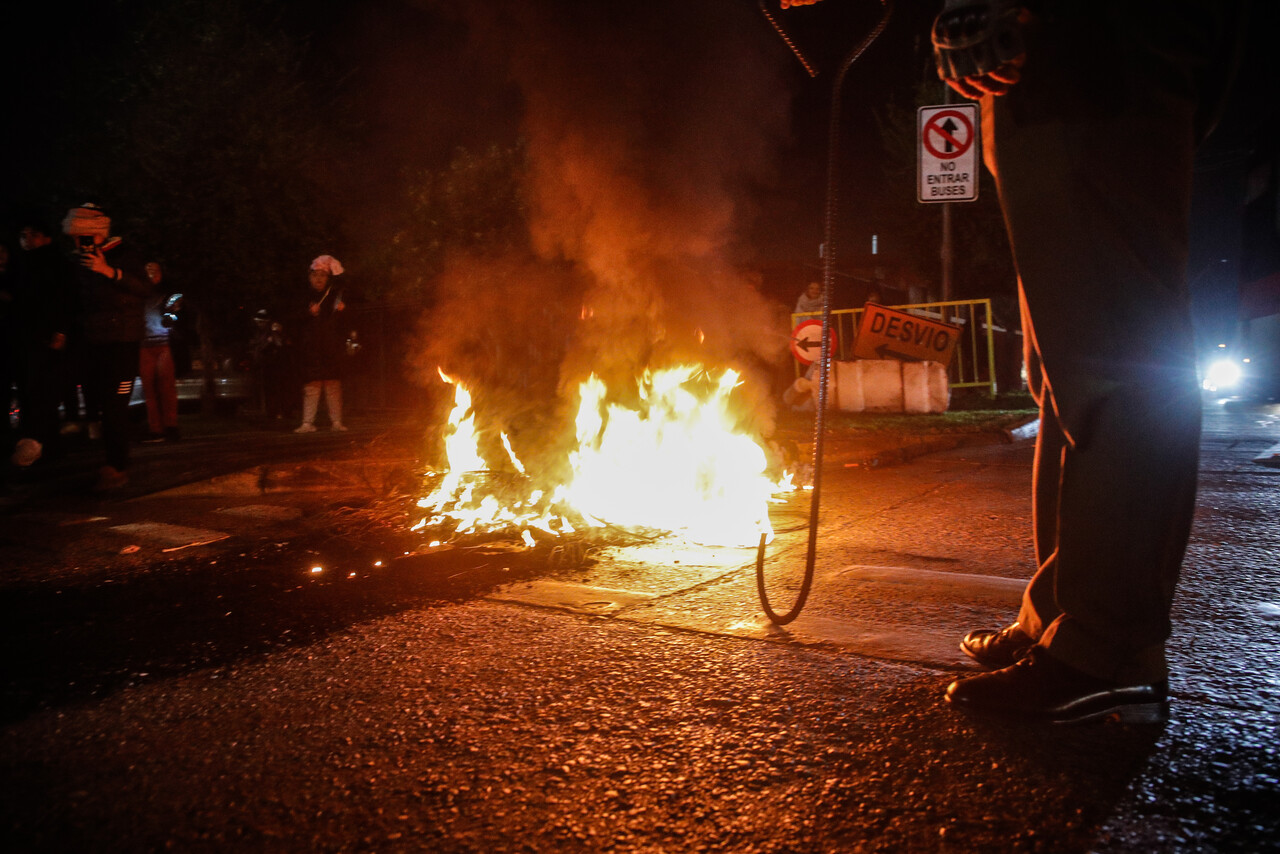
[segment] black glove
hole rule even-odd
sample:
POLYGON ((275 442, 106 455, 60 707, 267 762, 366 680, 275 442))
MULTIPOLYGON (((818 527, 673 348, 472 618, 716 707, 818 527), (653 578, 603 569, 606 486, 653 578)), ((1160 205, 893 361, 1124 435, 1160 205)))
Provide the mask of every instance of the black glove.
POLYGON ((1020 69, 1026 58, 1022 29, 1031 17, 1022 4, 1009 0, 949 0, 935 20, 932 32, 932 39, 939 76, 960 93, 971 98, 979 98, 984 94, 1004 94, 1020 78, 1020 69))

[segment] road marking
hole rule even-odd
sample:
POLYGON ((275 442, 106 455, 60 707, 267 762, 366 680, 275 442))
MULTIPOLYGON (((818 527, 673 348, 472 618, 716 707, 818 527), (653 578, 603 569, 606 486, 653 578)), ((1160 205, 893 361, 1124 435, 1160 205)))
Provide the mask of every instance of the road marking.
POLYGON ((492 601, 510 602, 598 615, 611 615, 626 607, 656 598, 655 594, 636 591, 627 591, 545 579, 509 585, 489 594, 486 598, 492 601))
POLYGON ((104 516, 57 512, 33 512, 18 514, 14 518, 37 523, 55 525, 63 527, 102 521, 106 521, 108 517, 104 516))
POLYGON ((165 552, 174 551, 185 548, 213 543, 230 537, 228 533, 214 530, 194 528, 155 522, 142 522, 113 526, 107 529, 112 532, 139 539, 160 543, 166 545, 165 552))
POLYGON ((272 521, 291 521, 299 518, 304 514, 300 508, 289 506, 252 504, 222 508, 218 508, 215 512, 226 515, 272 521))

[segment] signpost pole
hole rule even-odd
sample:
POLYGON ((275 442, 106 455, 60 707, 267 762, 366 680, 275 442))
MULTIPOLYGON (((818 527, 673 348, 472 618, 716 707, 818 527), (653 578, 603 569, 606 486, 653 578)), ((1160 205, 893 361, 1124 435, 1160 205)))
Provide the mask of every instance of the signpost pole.
POLYGON ((952 281, 953 259, 952 228, 952 204, 948 202, 941 204, 942 229, 940 250, 941 272, 941 301, 946 302, 951 301, 953 292, 952 281))
MULTIPOLYGON (((949 201, 941 204, 942 212, 941 216, 942 228, 940 252, 941 268, 941 301, 946 302, 951 301, 953 292, 952 282, 953 260, 952 233, 952 205, 949 201)), ((943 84, 944 95, 943 104, 948 105, 952 104, 951 88, 943 84)), ((947 319, 944 314, 943 321, 947 319)))

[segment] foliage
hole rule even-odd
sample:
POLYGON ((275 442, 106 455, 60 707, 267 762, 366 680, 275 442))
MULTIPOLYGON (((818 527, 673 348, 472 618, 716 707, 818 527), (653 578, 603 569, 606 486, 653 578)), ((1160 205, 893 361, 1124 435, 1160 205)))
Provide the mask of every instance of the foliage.
POLYGON ((853 413, 833 412, 828 415, 827 426, 833 436, 846 436, 879 433, 901 436, 925 436, 998 432, 1024 421, 1035 414, 1035 409, 976 409, 929 414, 877 413, 853 413))
POLYGON ((442 170, 419 169, 406 177, 407 210, 404 224, 394 237, 392 275, 397 297, 420 298, 429 293, 429 285, 443 270, 449 258, 459 254, 496 258, 527 248, 527 205, 523 189, 526 164, 524 147, 492 145, 481 151, 457 148, 449 164, 442 170))
POLYGON ((307 170, 322 156, 322 124, 300 73, 303 47, 268 28, 270 22, 241 0, 184 0, 160 4, 137 33, 135 60, 122 77, 131 87, 128 113, 113 129, 131 168, 124 173, 130 183, 119 188, 124 210, 134 212, 141 233, 156 236, 158 249, 185 277, 199 304, 225 318, 239 307, 278 302, 295 281, 302 288, 306 263, 313 255, 332 250, 338 230, 307 170))
POLYGON ((221 339, 248 334, 245 314, 264 305, 276 305, 291 288, 305 288, 305 263, 341 238, 313 177, 326 152, 320 95, 303 70, 308 45, 284 33, 273 16, 283 6, 246 0, 153 0, 93 8, 88 17, 68 22, 68 44, 91 46, 91 60, 79 56, 78 73, 38 80, 41 101, 61 105, 57 126, 31 130, 50 134, 50 149, 28 179, 31 196, 44 199, 50 218, 60 217, 68 206, 92 199, 104 205, 114 218, 113 230, 168 266, 170 283, 182 289, 205 317, 210 332, 221 339))

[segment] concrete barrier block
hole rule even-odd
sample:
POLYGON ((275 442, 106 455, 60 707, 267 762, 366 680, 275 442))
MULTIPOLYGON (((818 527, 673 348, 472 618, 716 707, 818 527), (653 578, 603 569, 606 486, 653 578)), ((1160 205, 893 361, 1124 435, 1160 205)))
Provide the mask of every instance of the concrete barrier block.
POLYGON ((865 411, 876 412, 901 412, 903 408, 903 390, 902 363, 896 360, 861 360, 862 386, 865 411))
POLYGON ((946 411, 949 405, 949 387, 945 370, 941 364, 934 362, 907 362, 902 364, 903 386, 903 411, 910 413, 937 413, 946 411))
POLYGON ((840 411, 851 412, 862 412, 865 408, 865 402, 863 388, 861 361, 837 361, 832 363, 834 371, 834 384, 835 394, 834 407, 840 411))
POLYGON ((923 362, 904 362, 902 366, 903 402, 903 411, 907 413, 928 413, 930 401, 928 381, 928 376, 923 362))
POLYGON ((927 362, 928 368, 928 382, 930 401, 930 412, 944 412, 949 409, 950 391, 950 386, 945 365, 935 362, 927 362))

